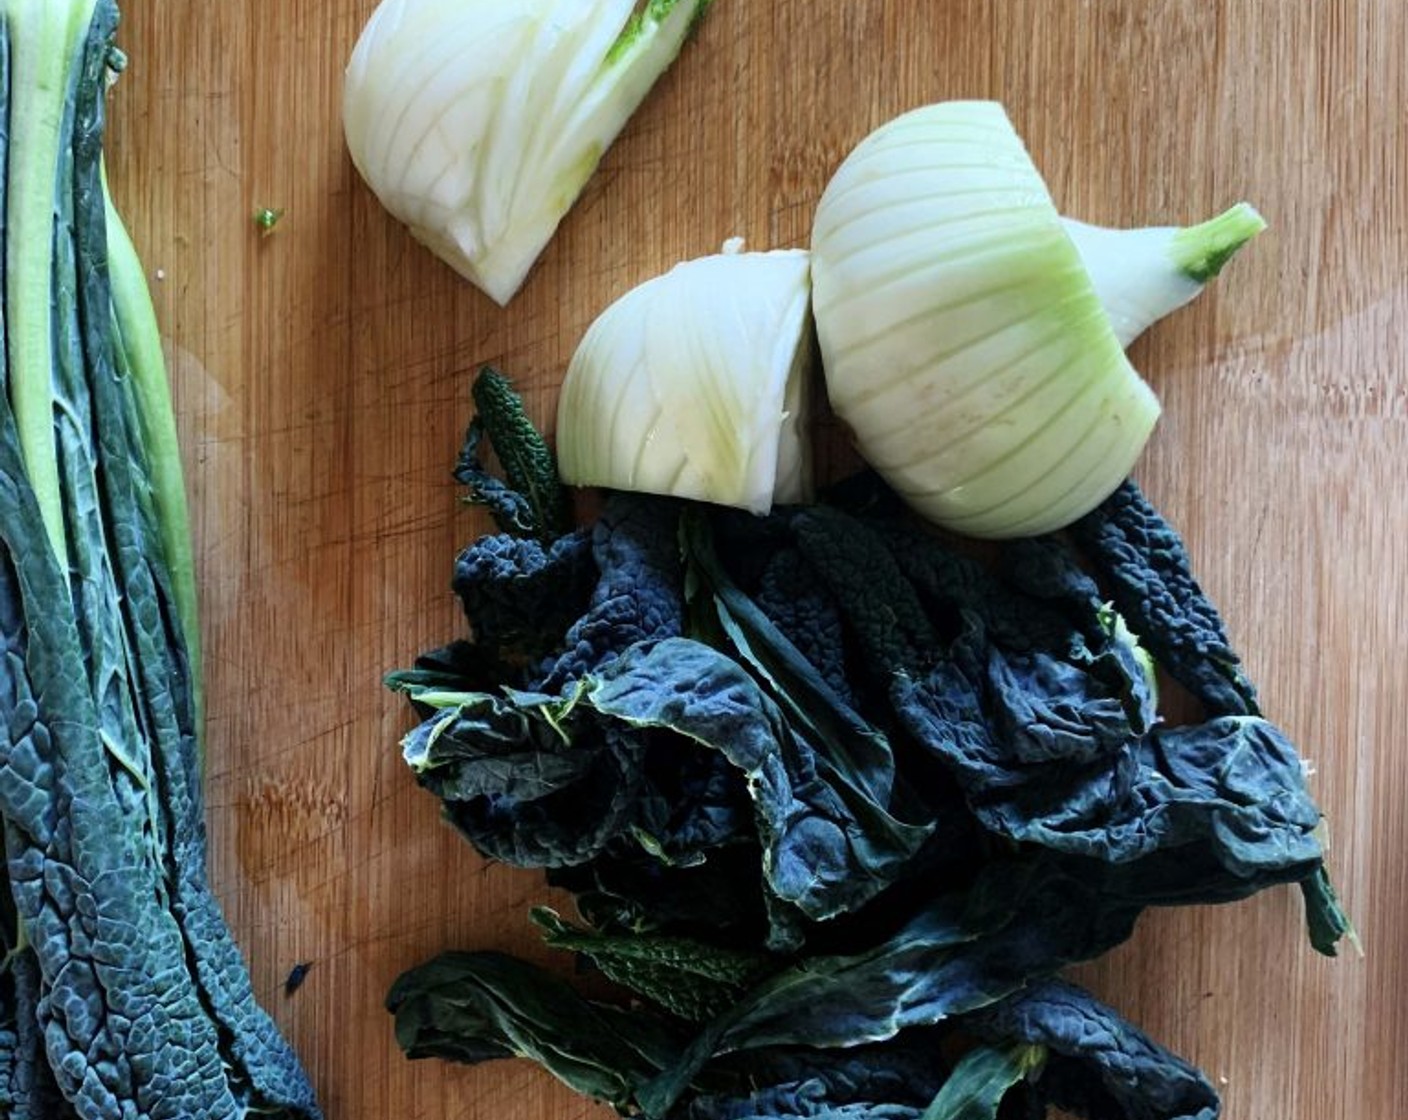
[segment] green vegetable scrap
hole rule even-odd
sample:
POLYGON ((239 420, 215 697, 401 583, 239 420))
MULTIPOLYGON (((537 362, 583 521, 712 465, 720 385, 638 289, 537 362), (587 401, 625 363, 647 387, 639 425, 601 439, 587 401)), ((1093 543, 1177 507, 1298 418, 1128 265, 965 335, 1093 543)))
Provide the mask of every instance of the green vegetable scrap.
POLYGON ((0 376, 0 807, 5 861, 0 920, 0 1115, 17 1118, 116 1117, 223 1120, 257 1113, 294 1120, 319 1116, 310 1087, 292 1052, 254 1000, 248 975, 206 880, 194 577, 174 418, 149 294, 138 261, 107 194, 102 169, 104 111, 118 12, 111 0, 5 0, 0 6, 0 117, 7 167, 0 204, 4 242, 3 355, 0 376))
POLYGON ((272 232, 285 214, 284 208, 275 209, 266 207, 257 208, 254 214, 254 223, 261 233, 266 235, 272 232))
MULTIPOLYGON (((623 1003, 587 1001, 565 980, 496 953, 452 952, 406 972, 387 997, 406 1053, 468 1061, 529 1056, 577 1089, 627 1112, 661 1120, 778 1120, 817 1115, 894 1120, 978 1120, 1061 1109, 1096 1120, 1214 1120, 1218 1097, 1203 1076, 1056 973, 1125 942, 1148 907, 1231 902, 1281 884, 1301 885, 1312 945, 1328 954, 1349 931, 1326 876, 1316 809, 1296 750, 1265 716, 1176 533, 1128 481, 1068 534, 1014 540, 984 563, 920 525, 878 477, 866 473, 832 488, 815 504, 763 516, 675 499, 613 493, 595 526, 549 536, 538 517, 506 517, 507 533, 477 540, 457 559, 454 584, 475 637, 435 651, 392 679, 424 719, 402 746, 419 782, 442 799, 447 818, 487 857, 546 870, 549 883, 574 893, 584 925, 536 910, 549 941, 617 985, 623 1003), (1204 709, 1201 719, 1175 727, 1160 714, 1154 662, 1187 688, 1204 709)), ((533 510, 535 501, 500 482, 499 509, 533 510)), ((514 416, 500 380, 489 382, 495 409, 514 416)))

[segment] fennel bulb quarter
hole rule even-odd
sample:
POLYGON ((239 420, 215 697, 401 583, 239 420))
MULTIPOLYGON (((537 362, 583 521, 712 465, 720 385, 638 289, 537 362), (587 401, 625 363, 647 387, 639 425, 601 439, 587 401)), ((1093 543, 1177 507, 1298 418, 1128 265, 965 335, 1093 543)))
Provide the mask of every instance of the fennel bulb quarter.
POLYGON ((344 84, 344 133, 354 165, 388 211, 408 226, 415 237, 501 305, 514 295, 607 149, 679 49, 710 0, 526 0, 383 0, 364 28, 352 54, 344 84))
POLYGON ((800 249, 765 252, 728 252, 687 261, 625 293, 593 322, 571 360, 558 402, 557 449, 562 481, 695 499, 764 513, 775 503, 807 500, 811 483, 806 382, 811 350, 809 255, 800 249))

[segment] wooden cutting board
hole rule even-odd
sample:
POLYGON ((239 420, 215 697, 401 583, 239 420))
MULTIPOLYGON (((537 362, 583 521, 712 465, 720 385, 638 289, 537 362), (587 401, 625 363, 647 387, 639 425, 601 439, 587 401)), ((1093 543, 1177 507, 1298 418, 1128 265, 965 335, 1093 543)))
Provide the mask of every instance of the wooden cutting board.
POLYGON ((1005 101, 1065 212, 1111 225, 1198 220, 1245 196, 1273 226, 1201 302, 1162 325, 1133 351, 1167 408, 1138 476, 1186 536, 1202 580, 1222 607, 1271 713, 1315 764, 1314 787, 1332 822, 1334 870, 1368 955, 1321 961, 1304 944, 1298 895, 1282 889, 1232 908, 1150 916, 1133 943, 1084 975, 1098 991, 1219 1083, 1235 1120, 1390 1120, 1408 1115, 1408 895, 1408 605, 1408 144, 1408 15, 1400 0, 722 0, 607 158, 518 298, 502 311, 439 265, 382 212, 348 164, 339 125, 340 72, 373 0, 131 0, 121 38, 131 64, 112 97, 110 155, 113 184, 151 273, 176 388, 195 507, 209 681, 209 811, 215 880, 264 1000, 302 1053, 333 1120, 540 1120, 598 1113, 522 1062, 463 1069, 401 1059, 380 1001, 398 971, 445 947, 499 947, 542 957, 524 915, 543 895, 537 876, 485 865, 444 826, 397 756, 408 713, 378 685, 382 673, 461 630, 447 585, 455 551, 486 527, 449 480, 478 364, 493 360, 525 386, 536 418, 551 424, 556 388, 575 343, 596 313, 633 284, 739 234, 755 249, 804 244, 819 191, 851 144, 894 113, 938 98, 989 97, 1005 101), (250 217, 262 205, 286 211, 274 233, 261 237, 250 217), (312 962, 305 985, 286 997, 282 981, 295 962, 312 962))

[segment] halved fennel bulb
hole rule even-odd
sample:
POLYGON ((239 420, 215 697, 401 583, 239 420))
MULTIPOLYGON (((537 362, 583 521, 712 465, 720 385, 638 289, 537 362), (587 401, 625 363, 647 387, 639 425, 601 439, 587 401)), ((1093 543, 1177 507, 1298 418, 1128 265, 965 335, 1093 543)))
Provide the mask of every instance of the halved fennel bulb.
POLYGON ((802 249, 727 253, 689 260, 629 291, 604 311, 589 328, 572 359, 560 394, 557 421, 557 451, 561 476, 566 483, 646 492, 700 500, 764 513, 776 502, 798 502, 810 497, 811 463, 806 429, 808 406, 806 384, 811 335, 809 257, 802 249))
POLYGON ((905 113, 871 134, 844 160, 821 198, 812 235, 814 310, 829 396, 836 414, 851 428, 861 453, 922 516, 966 535, 1000 538, 1036 534, 1060 528, 1092 509, 1129 474, 1160 414, 1158 400, 1130 364, 1088 272, 1035 166, 1000 104, 950 101, 905 113))
POLYGON ((534 0, 383 0, 363 29, 345 76, 343 113, 346 141, 357 169, 389 212, 407 224, 415 237, 501 305, 513 296, 608 148, 712 0, 534 0))
POLYGON ((1067 218, 1063 221, 1122 345, 1127 347, 1156 321, 1193 300, 1245 243, 1267 227, 1263 217, 1248 203, 1240 203, 1214 218, 1192 227, 1151 227, 1131 230, 1103 228, 1067 218))

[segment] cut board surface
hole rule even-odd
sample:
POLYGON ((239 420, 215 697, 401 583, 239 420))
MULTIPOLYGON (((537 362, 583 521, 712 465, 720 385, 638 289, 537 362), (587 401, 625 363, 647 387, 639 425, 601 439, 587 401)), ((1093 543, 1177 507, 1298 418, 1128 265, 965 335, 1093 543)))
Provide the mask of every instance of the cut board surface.
POLYGON ((450 480, 478 365, 493 361, 518 381, 537 419, 550 426, 562 370, 590 320, 631 285, 739 235, 754 249, 803 245, 824 182, 851 146, 890 115, 933 100, 968 96, 1003 100, 1066 213, 1105 224, 1185 223, 1249 198, 1272 226, 1199 302, 1158 327, 1132 351, 1166 412, 1137 476, 1186 537, 1200 578, 1222 609, 1271 714, 1303 748, 1331 823, 1332 866, 1367 953, 1326 962, 1307 948, 1297 893, 1282 889, 1233 907, 1148 917, 1134 941, 1082 977, 1159 1040, 1198 1063, 1221 1088, 1231 1120, 1391 1120, 1408 1114, 1408 835, 1408 327, 1408 9, 1398 0, 768 0, 718 0, 698 34, 614 147, 517 298, 502 310, 440 265, 381 210, 351 167, 340 137, 340 74, 372 0, 132 0, 119 38, 131 61, 111 98, 110 178, 151 274, 176 391, 195 513, 209 684, 209 812, 215 883, 263 999, 305 1058, 331 1120, 568 1120, 597 1111, 522 1062, 460 1069, 400 1057, 381 1000, 397 972, 446 947, 499 947, 543 958, 525 914, 544 894, 537 876, 485 865, 443 824, 398 757, 408 715, 379 678, 462 628, 448 585, 455 551, 487 527, 450 480), (283 978, 300 961, 313 966, 296 994, 284 995, 283 978), (252 221, 260 206, 285 212, 267 236, 252 221))

